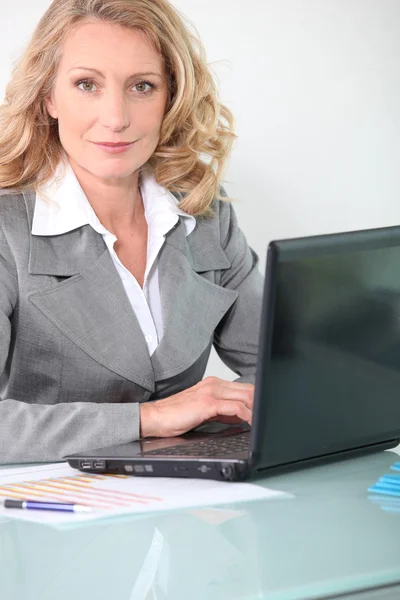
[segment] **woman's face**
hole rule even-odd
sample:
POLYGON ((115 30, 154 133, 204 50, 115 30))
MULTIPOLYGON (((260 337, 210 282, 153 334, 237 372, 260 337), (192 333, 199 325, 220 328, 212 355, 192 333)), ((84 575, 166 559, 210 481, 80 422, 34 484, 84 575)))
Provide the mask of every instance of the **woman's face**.
POLYGON ((157 147, 168 95, 163 59, 150 44, 142 32, 106 23, 82 23, 76 27, 63 45, 63 53, 57 73, 55 84, 50 97, 46 99, 46 107, 51 116, 58 119, 60 141, 71 163, 102 179, 115 182, 128 178, 147 162, 157 147), (107 143, 127 142, 131 145, 118 150, 102 147, 100 142, 107 143))

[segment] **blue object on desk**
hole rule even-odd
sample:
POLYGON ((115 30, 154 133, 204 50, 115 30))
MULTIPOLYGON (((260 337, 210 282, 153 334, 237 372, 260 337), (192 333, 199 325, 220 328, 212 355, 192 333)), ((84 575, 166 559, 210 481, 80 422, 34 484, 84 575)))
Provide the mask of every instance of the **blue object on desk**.
POLYGON ((383 495, 379 493, 369 496, 368 499, 373 503, 379 505, 380 509, 386 512, 395 513, 400 513, 400 497, 389 495, 383 495))
POLYGON ((392 488, 389 486, 387 486, 376 484, 375 485, 369 488, 368 489, 369 492, 374 492, 379 494, 396 496, 400 497, 400 489, 392 488))
POLYGON ((393 496, 383 496, 380 494, 376 494, 368 496, 368 499, 372 502, 381 505, 392 505, 399 506, 400 508, 400 498, 393 496))
POLYGON ((386 505, 382 505, 381 508, 383 511, 393 513, 400 513, 400 506, 386 505))
MULTIPOLYGON (((368 490, 368 491, 387 496, 400 497, 400 475, 392 474, 386 474, 381 476, 377 482, 372 486, 368 490)), ((391 466, 391 470, 400 471, 400 463, 395 463, 391 466)))
POLYGON ((400 487, 400 476, 394 475, 384 475, 378 480, 380 481, 389 484, 393 486, 400 487))

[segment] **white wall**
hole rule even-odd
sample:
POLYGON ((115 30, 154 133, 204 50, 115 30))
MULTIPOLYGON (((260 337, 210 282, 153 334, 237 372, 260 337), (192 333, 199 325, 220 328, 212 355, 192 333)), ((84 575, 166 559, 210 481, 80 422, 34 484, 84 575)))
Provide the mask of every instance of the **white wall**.
MULTIPOLYGON (((268 241, 274 238, 375 227, 400 223, 400 73, 398 59, 400 55, 400 1, 394 0, 174 0, 174 5, 194 23, 205 45, 209 62, 220 61, 213 68, 219 79, 222 99, 235 113, 238 137, 225 178, 227 191, 237 199, 236 208, 240 222, 251 244, 260 255, 263 269, 268 241)), ((3 93, 13 60, 22 48, 34 26, 49 4, 49 0, 0 0, 0 52, 3 59, 0 65, 0 98, 3 93)), ((230 378, 229 373, 214 356, 207 372, 230 378)))

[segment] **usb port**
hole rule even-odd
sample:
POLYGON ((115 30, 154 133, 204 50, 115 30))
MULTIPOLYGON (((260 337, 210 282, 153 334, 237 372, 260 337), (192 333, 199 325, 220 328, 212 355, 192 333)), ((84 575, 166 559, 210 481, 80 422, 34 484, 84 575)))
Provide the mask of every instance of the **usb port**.
POLYGON ((83 469, 90 469, 94 466, 93 465, 92 461, 86 460, 80 462, 80 468, 83 469))
POLYGON ((104 469, 106 468, 106 464, 105 460, 97 460, 93 462, 93 467, 96 469, 104 469))

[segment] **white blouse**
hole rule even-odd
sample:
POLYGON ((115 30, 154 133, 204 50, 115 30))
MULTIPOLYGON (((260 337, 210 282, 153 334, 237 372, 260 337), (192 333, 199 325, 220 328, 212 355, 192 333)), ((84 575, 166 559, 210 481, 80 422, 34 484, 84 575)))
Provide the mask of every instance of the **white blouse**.
POLYGON ((177 199, 167 190, 158 184, 152 176, 144 175, 140 186, 148 229, 147 254, 143 290, 132 274, 120 261, 114 249, 117 237, 108 231, 100 222, 81 187, 69 162, 65 161, 65 174, 61 172, 62 162, 53 177, 42 189, 45 196, 37 192, 32 228, 32 235, 49 236, 62 234, 88 224, 97 232, 101 234, 106 244, 147 343, 150 356, 154 352, 163 336, 163 322, 158 277, 158 255, 164 243, 166 233, 172 229, 181 215, 188 236, 196 226, 196 219, 179 209, 177 199))

